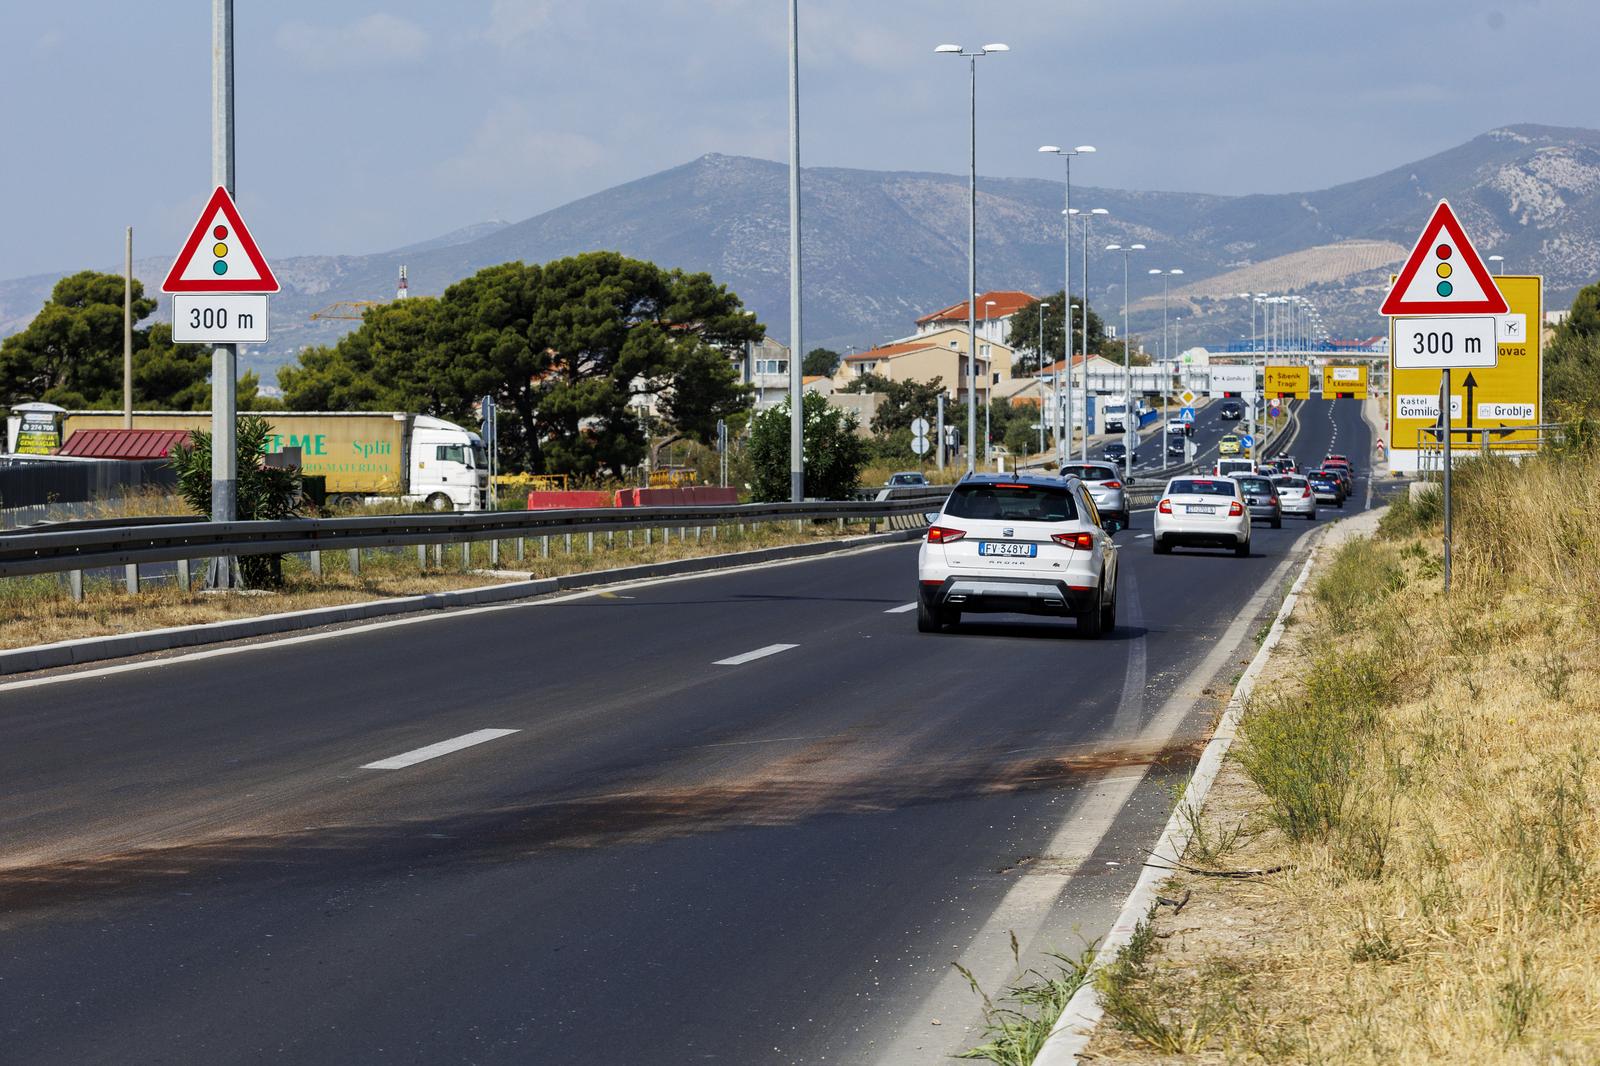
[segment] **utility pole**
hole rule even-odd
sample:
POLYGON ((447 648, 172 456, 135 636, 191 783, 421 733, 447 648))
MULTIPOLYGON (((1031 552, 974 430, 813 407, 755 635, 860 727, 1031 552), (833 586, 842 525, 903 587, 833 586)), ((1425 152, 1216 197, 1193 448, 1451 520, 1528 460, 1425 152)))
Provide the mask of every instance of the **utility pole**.
POLYGON ((123 336, 123 429, 131 429, 133 425, 132 348, 132 250, 133 230, 131 226, 126 228, 125 253, 125 280, 123 336))
MULTIPOLYGON (((237 465, 236 460, 236 407, 237 345, 225 342, 212 349, 212 522, 224 523, 236 520, 237 465)), ((212 183, 227 189, 229 195, 236 197, 235 166, 233 0, 213 0, 213 48, 212 183)), ((206 584, 213 589, 235 589, 241 585, 237 559, 222 557, 211 560, 206 584)))
POLYGON ((789 180, 790 216, 790 314, 791 336, 789 367, 790 374, 789 391, 791 414, 790 439, 790 468, 791 500, 798 503, 804 499, 803 412, 801 293, 801 194, 799 124, 798 0, 790 0, 788 25, 789 39, 789 136, 790 158, 789 180))

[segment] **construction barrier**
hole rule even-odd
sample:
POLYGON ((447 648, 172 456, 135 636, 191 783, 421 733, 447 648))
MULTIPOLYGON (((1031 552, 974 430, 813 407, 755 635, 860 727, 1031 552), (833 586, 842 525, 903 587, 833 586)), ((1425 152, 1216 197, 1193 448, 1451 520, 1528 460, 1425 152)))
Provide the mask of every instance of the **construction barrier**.
POLYGON ((566 491, 533 491, 528 494, 527 503, 527 510, 544 510, 612 506, 613 493, 597 490, 568 490, 566 491))

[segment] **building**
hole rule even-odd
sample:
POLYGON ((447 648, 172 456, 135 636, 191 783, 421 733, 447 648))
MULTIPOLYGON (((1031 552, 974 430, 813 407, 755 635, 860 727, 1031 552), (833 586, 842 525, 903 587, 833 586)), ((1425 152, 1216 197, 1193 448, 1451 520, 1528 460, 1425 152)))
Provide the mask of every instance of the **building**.
MULTIPOLYGON (((855 379, 871 374, 893 381, 929 382, 938 377, 952 400, 964 400, 966 395, 968 332, 963 328, 946 327, 849 355, 842 362, 833 379, 836 388, 843 388, 855 379)), ((1013 350, 1001 343, 980 340, 977 373, 980 389, 1010 378, 1013 364, 1013 350)))
MULTIPOLYGON (((997 290, 983 293, 975 300, 977 337, 981 340, 1003 345, 1008 343, 1012 316, 1034 303, 1038 298, 1026 292, 1015 290, 997 290)), ((939 333, 957 326, 965 332, 968 322, 968 304, 963 301, 919 318, 916 322, 918 337, 939 333)))
POLYGON ((759 410, 782 402, 789 394, 789 348, 768 336, 759 341, 746 344, 741 371, 741 381, 751 387, 754 406, 759 410))

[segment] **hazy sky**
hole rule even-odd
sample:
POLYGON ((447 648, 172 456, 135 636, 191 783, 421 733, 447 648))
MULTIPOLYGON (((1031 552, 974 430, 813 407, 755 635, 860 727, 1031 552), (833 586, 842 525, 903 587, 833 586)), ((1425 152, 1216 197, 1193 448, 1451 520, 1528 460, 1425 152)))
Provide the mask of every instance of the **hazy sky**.
MULTIPOLYGON (((809 164, 961 172, 967 163, 965 62, 932 54, 935 44, 1009 42, 1012 52, 979 61, 980 171, 994 175, 1058 177, 1060 163, 1035 156, 1039 143, 1095 144, 1101 151, 1074 171, 1085 184, 1227 193, 1312 189, 1369 175, 1457 144, 1495 126, 1519 122, 1600 127, 1594 68, 1600 1, 1584 0, 801 0, 803 160, 809 164)), ((786 159, 786 8, 784 0, 237 0, 238 183, 243 211, 268 257, 382 251, 489 218, 518 219, 712 151, 786 159)), ((139 256, 172 256, 210 187, 210 4, 204 0, 6 0, 0 17, 0 277, 118 263, 124 225, 134 225, 139 256)))

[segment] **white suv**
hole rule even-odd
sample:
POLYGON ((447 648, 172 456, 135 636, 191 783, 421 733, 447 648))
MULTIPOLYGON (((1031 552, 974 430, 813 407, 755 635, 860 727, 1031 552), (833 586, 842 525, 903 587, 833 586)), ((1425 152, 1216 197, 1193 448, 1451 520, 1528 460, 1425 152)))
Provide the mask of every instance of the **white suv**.
POLYGON ((1237 481, 1226 477, 1187 476, 1170 480, 1157 505, 1154 521, 1153 546, 1157 554, 1168 554, 1175 545, 1188 545, 1233 548, 1238 556, 1250 555, 1251 517, 1237 481))
POLYGON ((1033 476, 977 475, 964 478, 950 494, 921 546, 918 561, 918 630, 929 633, 959 622, 962 612, 1025 613, 1075 617, 1081 635, 1093 638, 1105 635, 1115 626, 1118 547, 1102 524, 1090 494, 1079 479, 1033 476))

